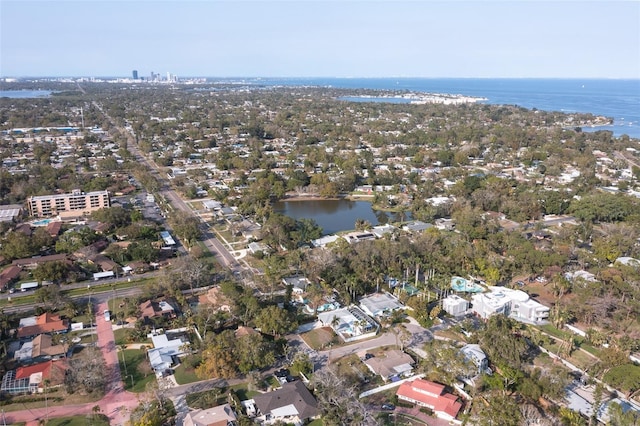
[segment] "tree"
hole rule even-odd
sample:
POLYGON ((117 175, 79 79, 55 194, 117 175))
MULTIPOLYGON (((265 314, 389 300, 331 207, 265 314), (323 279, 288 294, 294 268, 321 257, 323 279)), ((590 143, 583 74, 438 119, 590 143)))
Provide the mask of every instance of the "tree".
POLYGON ((273 304, 260 311, 255 320, 256 326, 262 330, 262 332, 278 337, 291 331, 297 327, 297 323, 291 314, 287 310, 279 308, 273 304))
POLYGON ((529 347, 525 339, 520 335, 519 331, 520 325, 513 320, 502 315, 493 315, 488 320, 485 329, 479 332, 479 343, 487 355, 494 363, 508 366, 513 368, 518 369, 527 356, 529 347))
POLYGON ((245 374, 253 370, 258 370, 272 365, 275 361, 275 356, 274 345, 270 342, 266 341, 261 334, 251 334, 241 337, 235 341, 234 354, 237 358, 238 371, 245 374))
POLYGON ((176 234, 177 235, 184 240, 187 246, 192 246, 201 236, 200 224, 198 219, 191 216, 176 214, 171 217, 171 225, 176 234))
POLYGON ((291 365, 292 372, 298 372, 303 374, 308 377, 312 374, 314 370, 314 366, 308 354, 302 352, 298 352, 295 356, 291 365))
POLYGON ((316 372, 311 383, 314 389, 318 403, 318 408, 321 414, 323 424, 328 426, 357 425, 367 426, 378 424, 371 414, 367 409, 365 405, 357 399, 357 393, 356 388, 348 383, 343 375, 339 375, 337 371, 333 368, 326 368, 316 372))
POLYGON ((561 407, 559 411, 559 415, 562 425, 567 426, 586 426, 587 422, 579 413, 570 409, 566 407, 561 407))
POLYGON ((32 272, 34 278, 40 282, 47 281, 56 282, 60 282, 64 280, 67 276, 69 271, 69 267, 66 262, 56 261, 54 262, 47 262, 39 264, 32 272))
POLYGON ((481 426, 494 426, 498 425, 503 426, 521 426, 522 416, 518 405, 513 398, 507 396, 495 395, 488 399, 488 406, 483 406, 478 415, 478 424, 481 426))
POLYGON ((54 284, 50 284, 52 285, 43 286, 39 288, 35 291, 34 295, 36 302, 42 304, 46 307, 55 310, 65 305, 69 300, 61 291, 58 285, 54 284))
POLYGON ((221 345, 215 343, 208 346, 202 351, 202 360, 199 366, 195 370, 197 376, 202 379, 209 379, 214 378, 229 379, 236 376, 235 360, 230 350, 221 345))
POLYGON ((84 348, 81 353, 68 360, 69 367, 66 371, 64 383, 68 393, 72 393, 79 392, 85 394, 91 394, 95 393, 102 395, 107 381, 107 377, 104 373, 105 369, 104 359, 101 354, 99 349, 90 346, 84 348))

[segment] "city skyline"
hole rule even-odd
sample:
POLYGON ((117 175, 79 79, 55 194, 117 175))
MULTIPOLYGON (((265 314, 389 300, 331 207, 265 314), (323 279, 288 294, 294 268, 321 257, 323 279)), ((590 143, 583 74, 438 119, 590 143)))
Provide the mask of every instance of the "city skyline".
POLYGON ((512 1, 343 1, 197 1, 187 2, 165 1, 27 1, 3 0, 0 4, 0 77, 129 76, 136 69, 143 78, 153 71, 185 77, 388 77, 468 78, 640 78, 640 2, 628 1, 512 1))

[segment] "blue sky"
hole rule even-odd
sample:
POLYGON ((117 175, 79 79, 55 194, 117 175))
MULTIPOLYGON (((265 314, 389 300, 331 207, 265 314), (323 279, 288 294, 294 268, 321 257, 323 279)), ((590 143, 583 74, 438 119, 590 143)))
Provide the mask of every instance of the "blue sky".
POLYGON ((129 76, 134 68, 144 77, 152 71, 163 74, 170 72, 179 76, 264 77, 316 76, 339 77, 479 77, 640 78, 640 1, 429 1, 368 1, 346 0, 320 1, 308 0, 286 1, 171 1, 155 0, 119 1, 64 1, 0 0, 0 76, 129 76))

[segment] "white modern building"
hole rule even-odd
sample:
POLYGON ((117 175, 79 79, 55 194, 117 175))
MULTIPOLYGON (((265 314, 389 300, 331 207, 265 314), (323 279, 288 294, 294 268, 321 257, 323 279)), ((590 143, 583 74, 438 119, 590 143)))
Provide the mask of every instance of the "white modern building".
POLYGON ((443 301, 443 310, 449 314, 453 316, 457 316, 465 314, 469 308, 469 302, 459 296, 451 294, 446 297, 443 301))
POLYGON ((486 319, 495 314, 502 314, 523 322, 538 324, 546 322, 549 315, 549 308, 531 299, 528 294, 523 291, 502 287, 490 286, 489 292, 472 295, 472 311, 481 318, 486 319))

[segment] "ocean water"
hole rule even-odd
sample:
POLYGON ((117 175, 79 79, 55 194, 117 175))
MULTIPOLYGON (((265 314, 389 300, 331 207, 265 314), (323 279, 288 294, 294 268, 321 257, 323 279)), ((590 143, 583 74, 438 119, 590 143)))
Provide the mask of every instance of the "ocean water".
MULTIPOLYGON (((314 86, 359 89, 398 90, 431 93, 459 94, 469 96, 487 98, 486 103, 516 105, 526 108, 550 111, 581 112, 610 117, 614 119, 614 125, 584 130, 594 130, 603 129, 612 131, 617 137, 626 134, 631 137, 640 138, 640 79, 502 79, 394 78, 249 78, 245 79, 226 79, 226 81, 243 82, 249 85, 280 86, 314 86)), ((221 79, 211 79, 211 81, 221 81, 221 79)))

